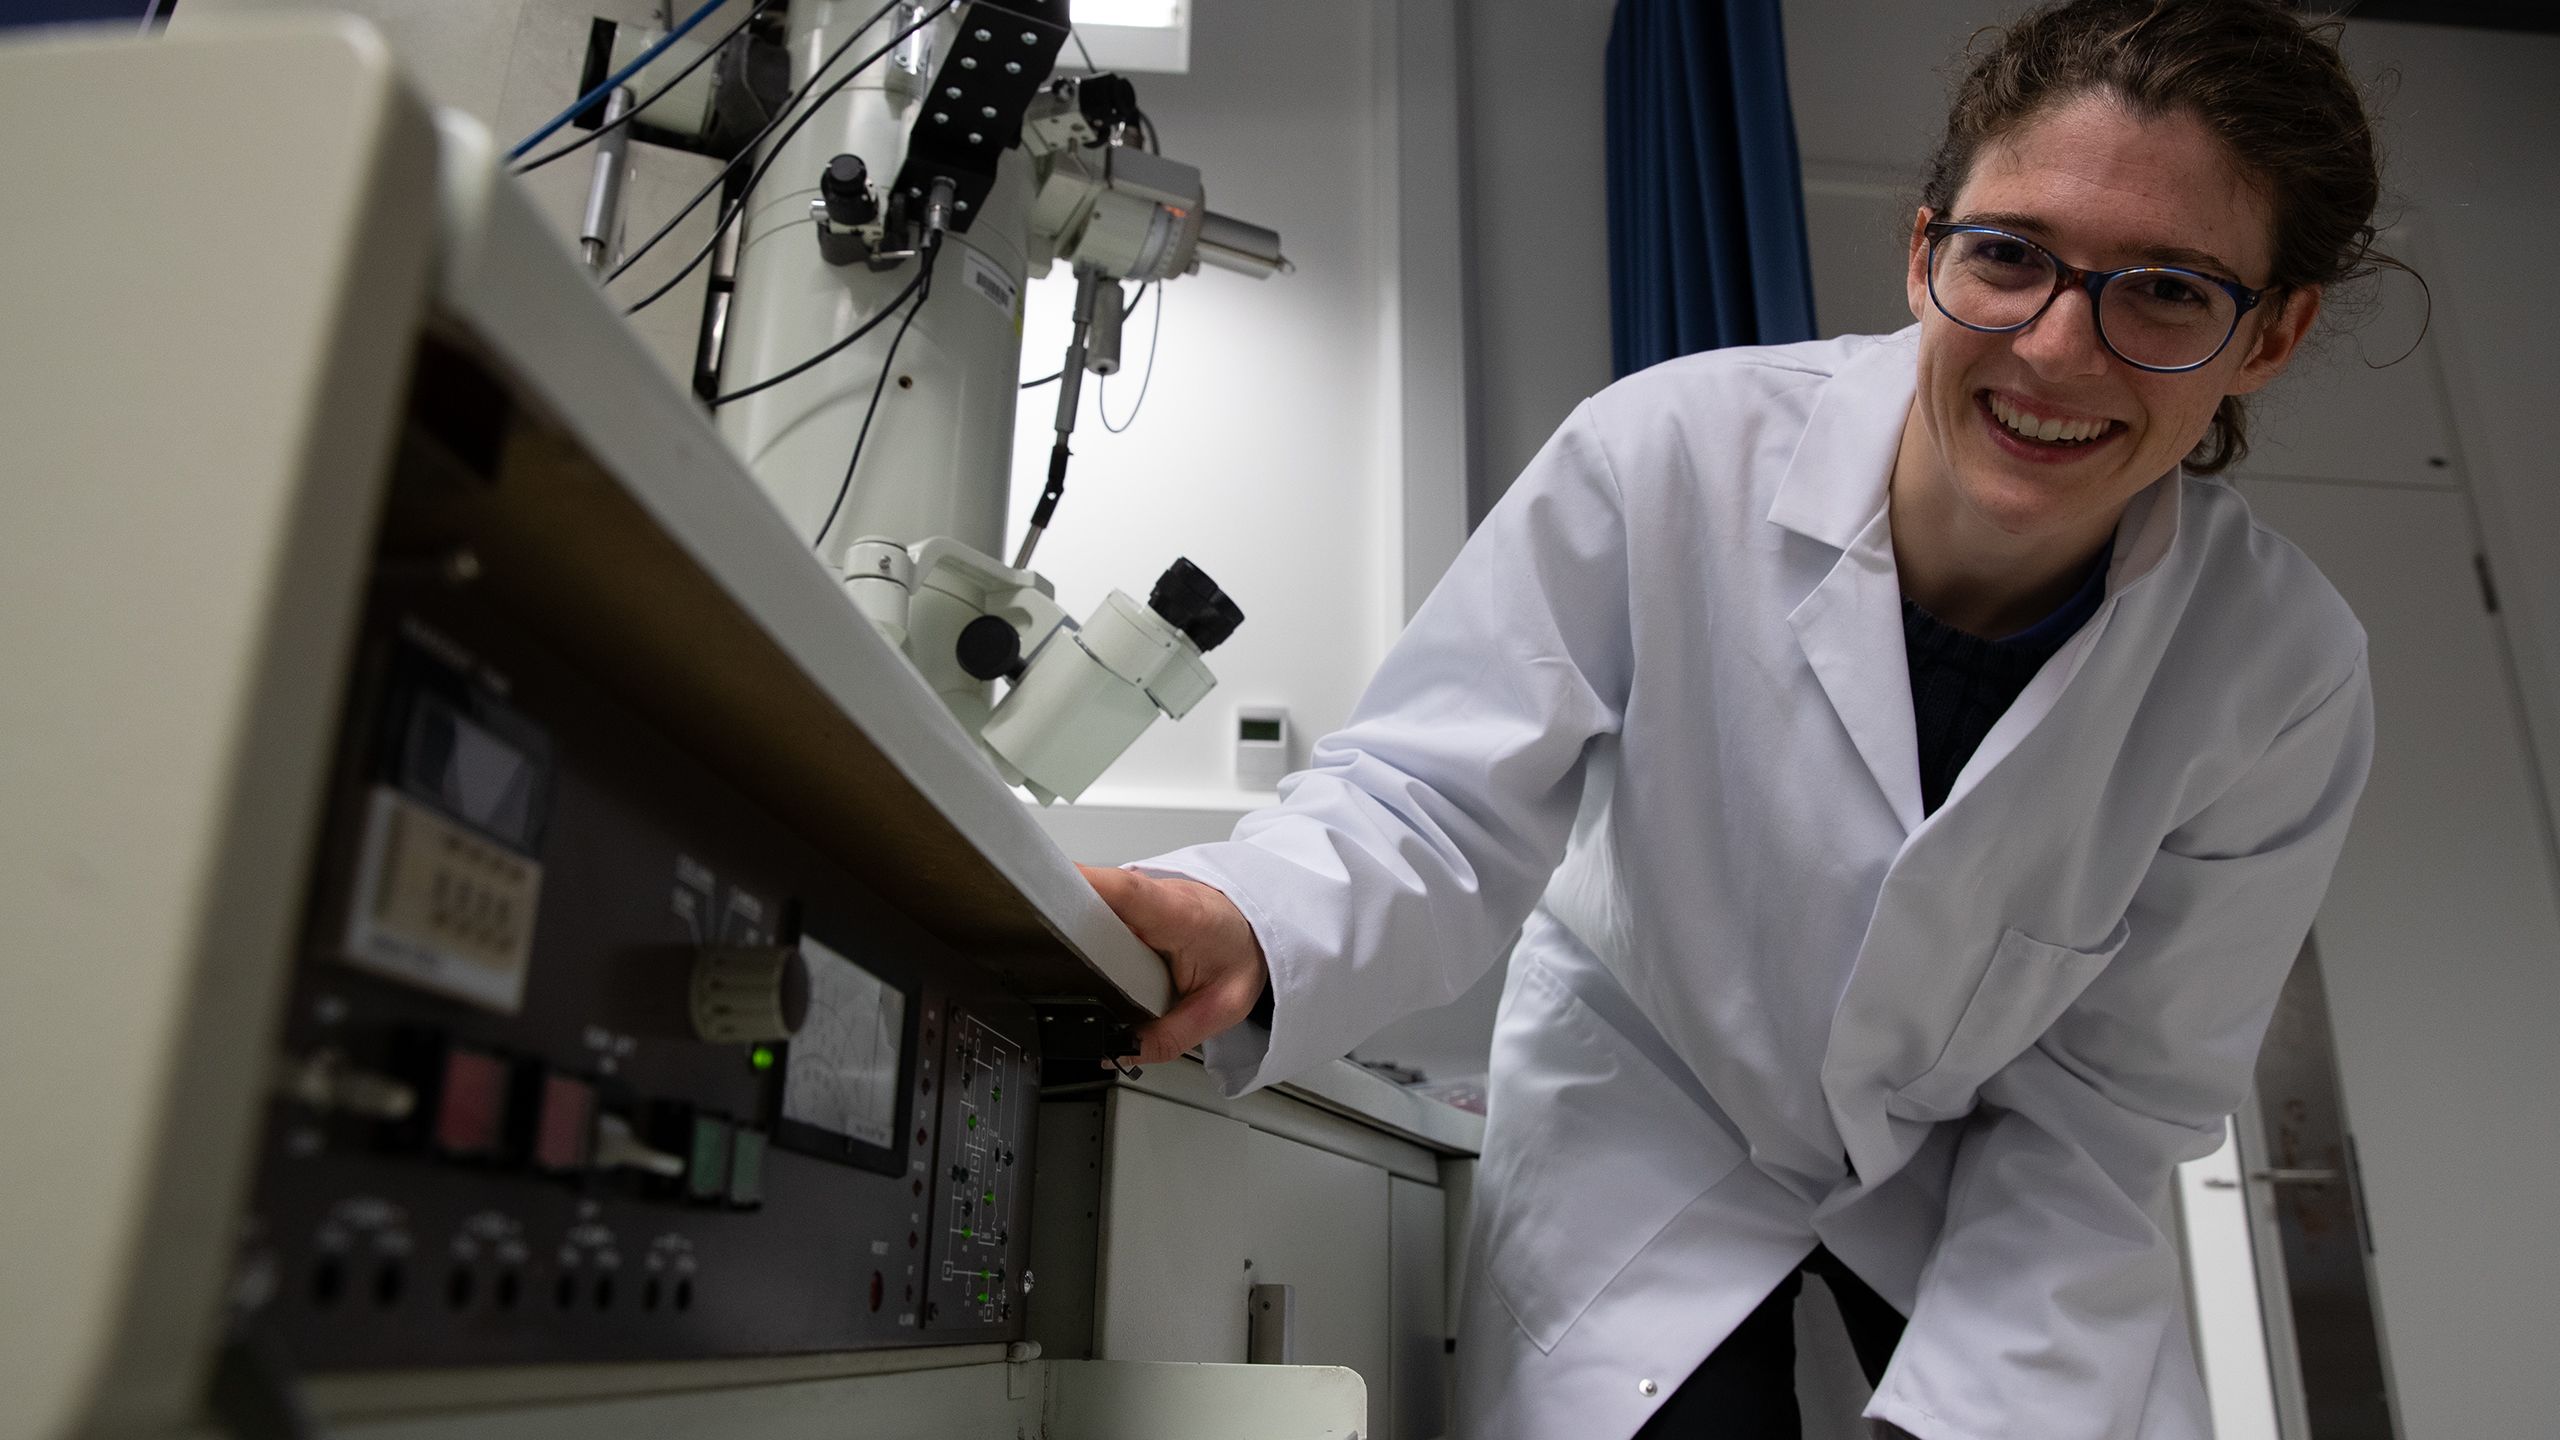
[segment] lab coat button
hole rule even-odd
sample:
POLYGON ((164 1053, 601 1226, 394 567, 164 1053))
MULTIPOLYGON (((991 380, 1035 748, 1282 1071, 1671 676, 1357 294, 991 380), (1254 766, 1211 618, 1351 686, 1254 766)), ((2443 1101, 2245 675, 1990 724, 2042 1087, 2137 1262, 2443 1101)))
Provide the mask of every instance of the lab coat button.
POLYGON ((1658 1393, 1658 1386, 1655 1380, 1647 1378, 1637 1381, 1637 1388, 1640 1394, 1646 1397, 1652 1397, 1658 1393))

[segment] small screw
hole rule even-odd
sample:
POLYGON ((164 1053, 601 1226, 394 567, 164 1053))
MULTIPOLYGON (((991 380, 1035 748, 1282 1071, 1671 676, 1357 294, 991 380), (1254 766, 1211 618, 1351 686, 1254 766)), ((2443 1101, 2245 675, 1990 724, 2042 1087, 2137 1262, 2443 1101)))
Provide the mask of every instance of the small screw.
POLYGON ((982 118, 990 120, 996 118, 998 112, 996 108, 992 106, 982 107, 982 118))
POLYGON ((1640 1394, 1647 1397, 1652 1397, 1658 1393, 1658 1384, 1652 1379, 1647 1378, 1638 1380, 1637 1387, 1640 1394))
POLYGON ((963 200, 955 201, 956 209, 961 212, 965 212, 969 210, 970 206, 968 201, 963 200))
POLYGON ((1025 31, 1021 36, 1022 43, 1026 45, 1037 45, 1038 37, 1035 32, 1025 31))
POLYGON ((1006 67, 1007 73, 1017 75, 1021 73, 1022 67, 1018 62, 1007 62, 1006 67))
POLYGON ((955 100, 962 98, 963 92, 959 86, 951 86, 946 89, 946 97, 955 100))
POLYGON ((983 143, 984 138, 982 133, 978 132, 971 132, 968 138, 971 145, 978 145, 983 143))
POLYGON ((964 70, 974 70, 977 66, 977 60, 973 57, 962 57, 960 62, 961 66, 964 70))
POLYGON ((974 38, 981 42, 991 41, 992 36, 989 30, 982 28, 974 32, 974 38))
POLYGON ((948 123, 949 119, 948 113, 939 111, 934 114, 935 123, 940 124, 948 123))

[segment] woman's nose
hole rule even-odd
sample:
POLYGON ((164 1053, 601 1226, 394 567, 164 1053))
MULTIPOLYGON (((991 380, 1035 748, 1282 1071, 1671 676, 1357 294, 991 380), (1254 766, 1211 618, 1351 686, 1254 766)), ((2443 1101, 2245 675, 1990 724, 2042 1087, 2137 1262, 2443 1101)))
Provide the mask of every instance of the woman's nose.
POLYGON ((2065 288, 2037 319, 2011 337, 2014 351, 2042 374, 2051 378, 2072 378, 2097 374, 2105 370, 2109 354, 2098 333, 2092 298, 2083 286, 2075 285, 2065 288))

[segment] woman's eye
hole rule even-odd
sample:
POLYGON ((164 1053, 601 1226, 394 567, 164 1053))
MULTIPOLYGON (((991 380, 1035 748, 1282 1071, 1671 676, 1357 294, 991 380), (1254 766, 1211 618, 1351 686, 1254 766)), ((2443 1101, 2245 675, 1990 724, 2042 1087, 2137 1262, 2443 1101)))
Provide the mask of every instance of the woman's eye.
POLYGON ((2003 266, 2023 266, 2033 263, 2029 251, 2022 242, 1994 239, 1983 242, 1976 250, 1977 258, 1992 265, 2003 266))
POLYGON ((2152 303, 2175 306, 2199 306, 2206 303, 2206 297, 2202 289, 2194 282, 2172 275, 2153 275, 2141 283, 2138 292, 2142 299, 2152 303))

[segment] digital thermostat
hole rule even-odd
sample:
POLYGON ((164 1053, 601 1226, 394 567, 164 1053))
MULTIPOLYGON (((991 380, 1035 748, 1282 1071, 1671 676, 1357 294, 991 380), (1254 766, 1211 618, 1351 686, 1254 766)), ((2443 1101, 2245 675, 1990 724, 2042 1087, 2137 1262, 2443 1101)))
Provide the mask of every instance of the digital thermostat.
POLYGON ((1235 782, 1239 790, 1258 792, 1275 791, 1281 779, 1291 771, 1291 726, 1285 708, 1240 706, 1236 711, 1235 782))

